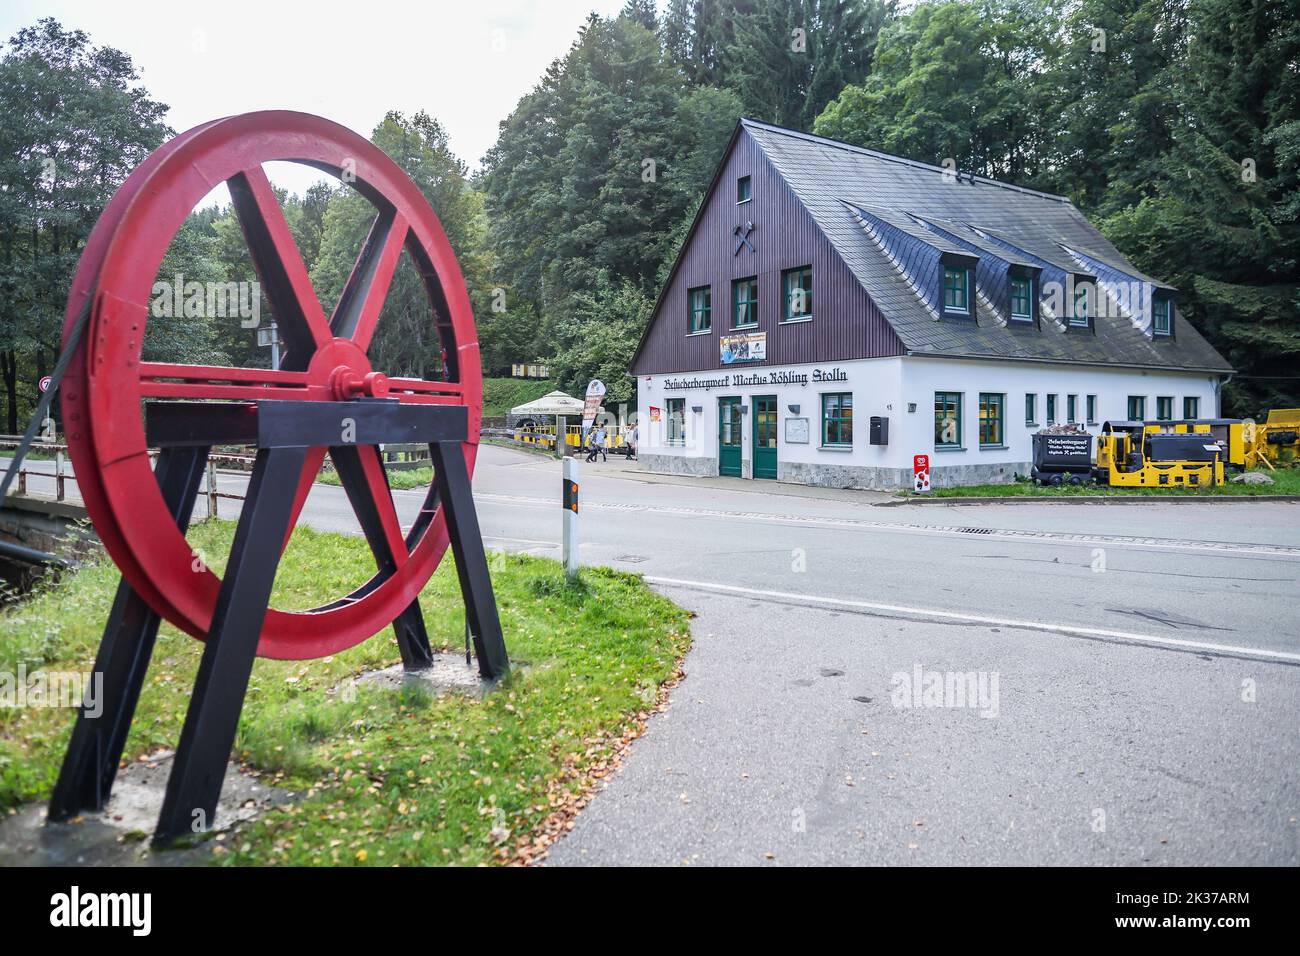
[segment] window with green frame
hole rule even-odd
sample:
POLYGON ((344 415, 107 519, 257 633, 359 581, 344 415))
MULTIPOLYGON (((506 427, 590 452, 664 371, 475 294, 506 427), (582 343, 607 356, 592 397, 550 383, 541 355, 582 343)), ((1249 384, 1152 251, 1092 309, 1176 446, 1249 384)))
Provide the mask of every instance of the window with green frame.
POLYGON ((1184 397, 1183 404, 1183 418, 1187 420, 1194 420, 1199 418, 1199 397, 1184 397))
POLYGON ((852 393, 827 393, 822 395, 822 442, 823 446, 848 447, 852 445, 853 408, 852 393))
POLYGON ((1129 396, 1127 400, 1127 419, 1130 421, 1144 421, 1146 416, 1146 411, 1145 396, 1129 396))
POLYGON ((1031 278, 1020 276, 1011 276, 1010 281, 1010 314, 1012 319, 1018 321, 1031 321, 1033 317, 1032 305, 1033 301, 1033 282, 1031 278))
POLYGON ((737 328, 752 326, 758 324, 758 284, 756 276, 732 281, 733 312, 732 327, 737 328))
POLYGON ((1054 394, 1048 394, 1046 397, 1046 424, 1051 425, 1056 424, 1056 402, 1057 396, 1054 394))
POLYGON ((1037 424, 1037 393, 1027 393, 1025 396, 1025 421, 1026 425, 1033 425, 1037 424))
POLYGON ((667 398, 666 403, 666 442, 670 445, 685 445, 685 398, 667 398))
POLYGON ((1167 335, 1171 334, 1172 325, 1171 320, 1171 302, 1168 297, 1160 296, 1153 300, 1153 330, 1156 335, 1167 335))
POLYGON ((796 321, 812 318, 813 300, 812 266, 804 266, 782 272, 783 304, 783 321, 796 321))
POLYGON ((945 266, 943 270, 943 292, 944 310, 950 312, 969 313, 969 270, 961 267, 945 266))
POLYGON ((1073 306, 1069 320, 1069 324, 1073 326, 1087 326, 1089 322, 1092 296, 1090 289, 1090 283, 1084 282, 1076 282, 1074 289, 1074 297, 1073 306))
POLYGON ((979 393, 979 442, 982 447, 1000 446, 1004 445, 1004 405, 1005 395, 1001 393, 979 393))
POLYGON ((1160 421, 1170 421, 1173 419, 1174 397, 1163 396, 1156 397, 1156 418, 1160 421))
POLYGON ((705 286, 688 290, 688 299, 689 317, 688 334, 693 334, 711 331, 711 290, 710 286, 705 286))
POLYGON ((1076 423, 1077 417, 1077 395, 1067 395, 1067 423, 1072 424, 1076 423))
POLYGON ((1086 422, 1090 424, 1095 424, 1097 420, 1096 416, 1097 412, 1097 397, 1094 393, 1086 396, 1086 422))
POLYGON ((953 392, 936 392, 934 401, 935 431, 935 448, 960 448, 962 443, 962 427, 961 418, 962 394, 953 392))

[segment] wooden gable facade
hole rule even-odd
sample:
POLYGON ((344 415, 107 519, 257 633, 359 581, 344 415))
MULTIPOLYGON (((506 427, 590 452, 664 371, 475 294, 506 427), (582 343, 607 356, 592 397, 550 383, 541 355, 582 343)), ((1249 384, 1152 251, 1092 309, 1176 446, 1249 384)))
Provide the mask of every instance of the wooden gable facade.
POLYGON ((743 125, 738 125, 653 313, 629 370, 637 376, 723 368, 720 338, 732 332, 732 281, 756 276, 758 284, 758 326, 745 331, 766 333, 766 360, 727 367, 745 369, 901 355, 905 350, 901 341, 759 145, 743 125), (783 322, 783 275, 787 270, 812 266, 812 319, 783 322), (711 328, 707 334, 690 334, 689 290, 707 286, 711 291, 711 328), (749 201, 738 202, 738 180, 750 177, 749 201))

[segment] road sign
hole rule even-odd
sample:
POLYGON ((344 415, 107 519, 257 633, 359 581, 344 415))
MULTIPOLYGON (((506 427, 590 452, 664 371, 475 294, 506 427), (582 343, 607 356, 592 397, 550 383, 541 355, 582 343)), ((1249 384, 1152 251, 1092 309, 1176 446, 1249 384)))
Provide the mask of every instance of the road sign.
POLYGON ((38 384, 39 391, 43 393, 50 389, 52 382, 52 376, 47 375, 40 378, 38 384))
POLYGON ((930 492, 930 467, 928 455, 914 455, 914 490, 919 493, 930 492))

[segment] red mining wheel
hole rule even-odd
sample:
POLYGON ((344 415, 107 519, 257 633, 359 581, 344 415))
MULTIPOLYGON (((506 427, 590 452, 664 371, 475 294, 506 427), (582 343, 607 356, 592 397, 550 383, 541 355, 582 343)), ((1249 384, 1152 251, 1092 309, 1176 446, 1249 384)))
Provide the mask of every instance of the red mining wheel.
MULTIPOLYGON (((407 404, 461 404, 469 407, 469 440, 463 445, 467 468, 472 475, 481 420, 482 387, 477 338, 470 304, 456 258, 433 211, 415 184, 375 145, 339 125, 308 114, 276 111, 240 115, 196 127, 164 145, 133 172, 106 208, 87 243, 71 291, 65 321, 65 340, 88 298, 93 306, 81 346, 69 365, 61 392, 69 447, 82 495, 97 531, 127 581, 161 616, 197 638, 207 634, 221 581, 208 570, 194 570, 194 554, 170 516, 151 470, 142 418, 142 401, 163 399, 339 401, 359 396, 386 396, 407 404), (221 182, 227 183, 261 283, 288 349, 280 370, 157 364, 141 361, 152 287, 170 242, 193 207, 221 182), (355 172, 354 188, 376 208, 376 219, 332 316, 325 316, 261 164, 271 161, 295 161, 338 175, 355 172), (367 355, 379 313, 403 247, 423 278, 444 355, 443 381, 387 376, 373 369, 367 355)), ((396 564, 332 603, 307 611, 268 610, 257 653, 290 660, 318 657, 350 647, 385 628, 408 607, 434 572, 448 544, 445 516, 433 487, 411 531, 402 534, 377 448, 360 448, 366 484, 396 564)), ((295 523, 326 450, 318 447, 308 455, 289 526, 295 523)))

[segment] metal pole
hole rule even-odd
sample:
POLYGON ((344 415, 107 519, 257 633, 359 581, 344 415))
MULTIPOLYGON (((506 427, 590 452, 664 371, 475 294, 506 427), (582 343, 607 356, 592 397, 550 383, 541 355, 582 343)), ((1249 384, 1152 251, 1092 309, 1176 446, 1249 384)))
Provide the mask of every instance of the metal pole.
POLYGON ((218 503, 216 483, 216 472, 215 461, 209 458, 206 469, 207 513, 208 518, 212 519, 218 517, 218 503))
POLYGON ((65 497, 64 472, 64 459, 63 452, 60 448, 55 454, 56 500, 62 502, 65 497))
POLYGON ((567 437, 565 433, 565 419, 563 415, 556 415, 555 436, 555 452, 557 458, 564 459, 567 445, 567 437))
POLYGON ((579 559, 578 555, 579 533, 578 521, 579 513, 579 463, 576 457, 568 457, 563 462, 563 491, 562 502, 564 513, 562 535, 562 558, 567 578, 572 580, 578 576, 579 559))
POLYGON ((275 320, 273 319, 270 326, 271 335, 272 365, 272 370, 280 370, 280 354, 278 338, 278 330, 275 320))

